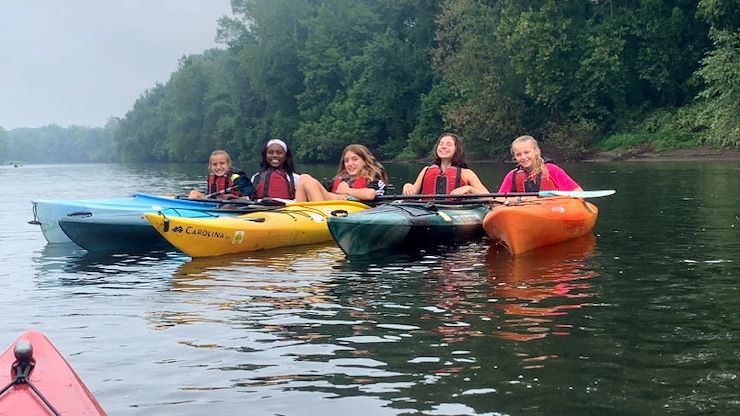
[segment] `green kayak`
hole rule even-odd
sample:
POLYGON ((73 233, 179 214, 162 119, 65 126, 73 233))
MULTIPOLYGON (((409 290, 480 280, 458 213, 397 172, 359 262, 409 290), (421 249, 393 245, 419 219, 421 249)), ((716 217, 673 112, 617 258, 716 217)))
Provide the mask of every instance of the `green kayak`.
POLYGON ((348 256, 363 255, 376 251, 397 250, 404 250, 427 246, 465 241, 483 235, 482 221, 490 209, 488 205, 459 205, 429 202, 393 202, 344 216, 338 215, 329 217, 328 222, 329 231, 337 244, 348 256))

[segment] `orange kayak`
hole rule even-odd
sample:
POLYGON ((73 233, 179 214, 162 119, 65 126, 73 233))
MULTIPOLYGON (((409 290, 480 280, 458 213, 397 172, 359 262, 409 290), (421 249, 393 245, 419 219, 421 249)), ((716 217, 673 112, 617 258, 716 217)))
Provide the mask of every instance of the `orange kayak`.
POLYGON ((47 337, 40 332, 28 331, 21 335, 12 346, 0 356, 0 415, 22 415, 26 416, 39 415, 102 415, 106 414, 92 394, 47 337))
POLYGON ((594 205, 581 199, 568 197, 549 197, 529 200, 514 204, 496 206, 484 219, 483 226, 489 237, 494 241, 503 243, 514 254, 522 253, 548 245, 570 240, 590 233, 594 227, 598 214, 598 208, 594 205))

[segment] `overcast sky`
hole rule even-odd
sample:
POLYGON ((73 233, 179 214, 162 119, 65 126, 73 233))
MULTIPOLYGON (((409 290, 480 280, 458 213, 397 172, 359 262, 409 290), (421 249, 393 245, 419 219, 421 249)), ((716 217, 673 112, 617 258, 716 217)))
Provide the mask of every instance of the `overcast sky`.
POLYGON ((178 59, 184 55, 195 54, 216 46, 215 39, 218 18, 230 12, 230 0, 0 0, 0 126, 8 130, 19 127, 38 127, 53 123, 60 125, 103 126, 111 116, 123 117, 143 91, 159 82, 165 83, 177 67, 178 59))

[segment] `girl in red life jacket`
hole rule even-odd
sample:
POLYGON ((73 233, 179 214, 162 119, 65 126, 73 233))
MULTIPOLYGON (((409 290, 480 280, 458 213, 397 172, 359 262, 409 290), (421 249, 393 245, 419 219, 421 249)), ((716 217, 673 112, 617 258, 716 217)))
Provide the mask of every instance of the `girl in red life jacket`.
POLYGON ((428 194, 452 194, 457 195, 466 194, 489 193, 488 189, 482 183, 478 177, 472 170, 467 168, 464 149, 461 139, 453 133, 443 133, 438 137, 435 147, 435 160, 433 164, 422 169, 414 183, 405 183, 402 190, 404 195, 428 194))
POLYGON ((221 150, 217 150, 212 152, 209 158, 209 174, 207 186, 207 196, 196 189, 191 190, 188 196, 189 198, 202 199, 208 197, 222 199, 232 199, 241 197, 243 194, 248 195, 252 193, 252 184, 243 172, 235 170, 232 166, 230 157, 226 151, 221 150))
POLYGON ((271 139, 267 143, 262 152, 262 159, 260 165, 261 170, 252 176, 251 181, 254 186, 254 191, 251 195, 252 199, 273 198, 277 198, 290 200, 295 199, 295 195, 296 187, 301 177, 295 173, 292 153, 285 142, 279 139, 271 139))
POLYGON ((296 201, 314 201, 347 199, 351 197, 360 200, 369 201, 385 193, 388 178, 382 166, 365 146, 358 144, 351 144, 344 149, 337 174, 328 189, 317 180, 309 175, 302 175, 296 190, 296 201))
POLYGON ((518 165, 506 175, 499 189, 498 193, 521 192, 537 192, 547 190, 574 191, 582 191, 581 187, 565 173, 563 169, 553 163, 543 159, 537 141, 531 136, 525 135, 517 138, 512 142, 511 152, 518 165))

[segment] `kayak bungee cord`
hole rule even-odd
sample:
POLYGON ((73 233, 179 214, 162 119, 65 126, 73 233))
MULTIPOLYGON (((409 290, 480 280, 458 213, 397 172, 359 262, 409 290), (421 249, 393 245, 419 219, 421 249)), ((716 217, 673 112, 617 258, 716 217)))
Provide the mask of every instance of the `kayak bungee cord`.
POLYGON ((316 214, 326 219, 327 219, 329 215, 317 208, 302 206, 301 205, 301 209, 289 210, 283 208, 271 211, 277 213, 286 214, 295 220, 295 215, 300 215, 306 218, 313 219, 314 217, 310 214, 316 214))
POLYGON ((438 209, 469 210, 473 210, 479 207, 498 203, 498 201, 481 201, 475 200, 476 204, 457 205, 459 204, 450 204, 445 201, 413 201, 409 202, 401 201, 394 201, 386 205, 395 207, 405 212, 413 217, 419 217, 431 215, 438 215, 438 209), (414 212, 410 208, 425 210, 422 213, 414 212))
POLYGON ((41 225, 40 221, 38 220, 37 209, 37 205, 35 204, 34 203, 32 208, 33 216, 33 220, 29 221, 28 220, 28 224, 35 225, 41 225))
POLYGON ((15 374, 14 379, 0 391, 0 396, 12 387, 18 384, 27 384, 43 402, 55 416, 61 416, 60 414, 34 385, 30 380, 29 376, 35 365, 35 363, 32 358, 33 352, 33 348, 31 343, 27 341, 21 341, 15 344, 14 351, 16 361, 12 367, 15 374))

